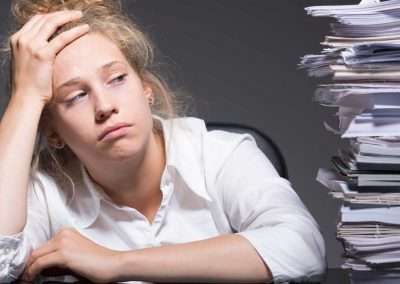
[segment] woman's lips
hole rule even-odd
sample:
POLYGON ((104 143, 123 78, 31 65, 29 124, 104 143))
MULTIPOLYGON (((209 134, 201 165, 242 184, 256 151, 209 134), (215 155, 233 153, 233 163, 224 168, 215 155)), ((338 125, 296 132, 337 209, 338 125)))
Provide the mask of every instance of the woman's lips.
POLYGON ((98 140, 108 140, 113 138, 117 138, 124 135, 128 132, 128 128, 133 125, 131 125, 126 123, 119 123, 105 129, 99 137, 98 140))

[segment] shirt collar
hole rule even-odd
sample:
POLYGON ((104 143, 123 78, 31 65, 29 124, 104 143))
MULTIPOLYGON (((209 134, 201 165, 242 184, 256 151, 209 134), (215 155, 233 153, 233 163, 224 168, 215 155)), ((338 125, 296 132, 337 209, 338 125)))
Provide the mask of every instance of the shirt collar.
POLYGON ((169 167, 174 168, 181 178, 186 184, 190 190, 200 197, 208 201, 212 201, 206 189, 205 172, 203 158, 203 136, 206 131, 206 128, 203 120, 197 118, 191 117, 168 119, 164 119, 155 115, 152 116, 155 118, 155 123, 160 123, 162 127, 166 146, 166 166, 169 167))
MULTIPOLYGON (((204 120, 192 117, 168 119, 164 119, 156 115, 153 115, 153 120, 157 127, 161 127, 164 137, 166 156, 166 165, 163 176, 164 178, 166 171, 175 170, 188 187, 193 193, 211 203, 211 199, 206 189, 206 185, 202 149, 203 151, 203 136, 206 131, 204 120)), ((89 227, 97 218, 100 211, 100 201, 109 198, 93 181, 82 163, 79 164, 80 169, 81 179, 83 183, 82 186, 75 188, 77 189, 70 206, 76 224, 80 227, 89 227)), ((163 177, 161 183, 165 182, 163 177)))

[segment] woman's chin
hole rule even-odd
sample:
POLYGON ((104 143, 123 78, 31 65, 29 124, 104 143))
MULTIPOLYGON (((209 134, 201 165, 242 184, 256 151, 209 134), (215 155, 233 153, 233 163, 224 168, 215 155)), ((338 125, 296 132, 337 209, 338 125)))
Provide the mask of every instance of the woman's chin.
POLYGON ((112 147, 107 147, 108 149, 104 151, 109 158, 109 159, 122 161, 124 160, 131 159, 139 153, 141 153, 140 145, 131 141, 119 141, 117 142, 110 146, 112 147))

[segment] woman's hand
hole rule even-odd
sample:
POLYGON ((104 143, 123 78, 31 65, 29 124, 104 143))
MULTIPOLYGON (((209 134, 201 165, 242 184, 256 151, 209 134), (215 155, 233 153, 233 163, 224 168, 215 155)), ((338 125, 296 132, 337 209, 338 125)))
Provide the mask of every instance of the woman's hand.
POLYGON ((67 228, 61 230, 50 240, 43 246, 32 252, 27 264, 23 277, 24 280, 31 281, 45 269, 56 268, 63 270, 69 270, 93 282, 100 283, 104 283, 116 281, 116 273, 119 263, 119 257, 121 252, 108 249, 98 245, 80 234, 77 230, 67 228))
POLYGON ((47 41, 59 27, 71 21, 76 20, 82 17, 82 11, 65 10, 46 14, 38 14, 32 17, 21 29, 11 36, 12 64, 12 93, 24 96, 33 96, 40 99, 46 104, 52 99, 52 77, 54 60, 58 52, 68 44, 89 31, 89 25, 80 25, 58 35, 50 41, 47 41))

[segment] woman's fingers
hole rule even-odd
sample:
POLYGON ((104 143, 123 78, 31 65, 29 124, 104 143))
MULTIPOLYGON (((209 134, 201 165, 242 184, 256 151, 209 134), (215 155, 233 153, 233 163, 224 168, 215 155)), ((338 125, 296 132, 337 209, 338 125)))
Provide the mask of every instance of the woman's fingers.
POLYGON ((48 40, 55 31, 61 26, 71 21, 79 19, 82 15, 81 11, 71 10, 66 11, 59 11, 48 14, 43 15, 40 19, 36 21, 29 31, 20 35, 24 37, 26 42, 30 42, 30 46, 35 50, 42 48, 48 44, 48 40))
POLYGON ((49 38, 62 26, 72 21, 80 19, 83 12, 75 10, 64 10, 45 14, 38 14, 31 18, 17 33, 13 35, 11 40, 12 50, 12 68, 13 76, 12 87, 13 93, 19 93, 19 95, 29 95, 48 103, 52 97, 52 76, 54 60, 58 52, 68 44, 89 31, 88 25, 78 26, 61 33, 49 41, 49 38))
POLYGON ((28 38, 29 41, 37 41, 39 40, 35 37, 42 26, 46 21, 48 18, 48 14, 45 14, 41 16, 39 20, 36 21, 34 25, 32 25, 29 31, 24 33, 24 37, 28 38))
POLYGON ((27 263, 27 267, 28 266, 36 260, 44 255, 51 253, 57 250, 57 246, 53 239, 51 239, 45 244, 32 252, 29 259, 27 263))
POLYGON ((23 279, 31 281, 39 274, 44 270, 48 268, 56 266, 60 267, 64 267, 65 266, 64 261, 61 254, 60 255, 59 251, 56 251, 51 253, 40 256, 42 257, 37 258, 28 266, 27 266, 23 275, 23 279))
POLYGON ((46 15, 45 17, 36 28, 33 34, 34 38, 41 42, 47 42, 50 37, 51 37, 58 28, 67 23, 80 19, 82 16, 82 12, 75 10, 70 10, 68 11, 61 11, 55 12, 51 14, 46 15))
MULTIPOLYGON (((72 28, 68 30, 61 33, 51 40, 41 51, 49 56, 54 56, 60 52, 64 47, 76 39, 88 32, 90 28, 88 24, 84 24, 72 28)), ((41 27, 37 34, 37 38, 41 38, 47 42, 48 38, 56 31, 59 26, 74 20, 79 19, 82 15, 80 11, 76 11, 73 13, 71 13, 56 15, 51 19, 47 19, 47 20, 41 27)))
POLYGON ((25 24, 18 32, 20 34, 29 33, 38 21, 41 21, 39 20, 45 16, 42 14, 36 14, 28 20, 25 24))
POLYGON ((89 25, 87 24, 83 24, 70 29, 60 34, 53 39, 49 42, 48 48, 51 54, 56 54, 62 50, 66 45, 83 35, 87 33, 90 29, 89 25))
MULTIPOLYGON (((11 36, 11 43, 17 43, 18 41, 18 39, 22 34, 29 33, 31 30, 40 19, 44 17, 42 16, 44 15, 38 14, 28 20, 28 22, 19 30, 11 36)), ((13 46, 16 47, 18 46, 13 46)))

